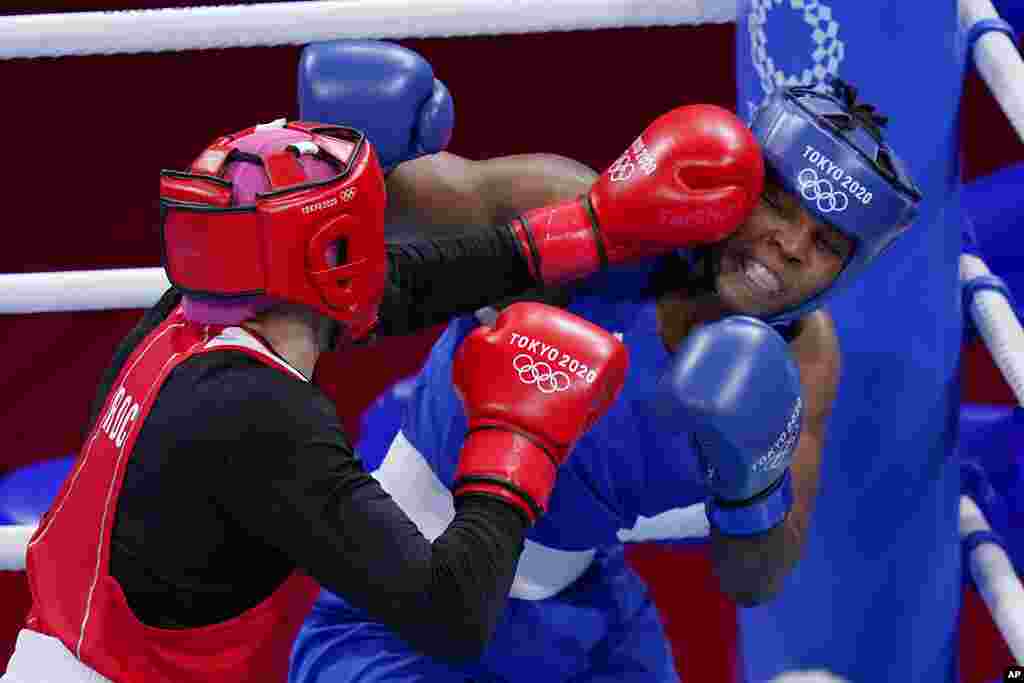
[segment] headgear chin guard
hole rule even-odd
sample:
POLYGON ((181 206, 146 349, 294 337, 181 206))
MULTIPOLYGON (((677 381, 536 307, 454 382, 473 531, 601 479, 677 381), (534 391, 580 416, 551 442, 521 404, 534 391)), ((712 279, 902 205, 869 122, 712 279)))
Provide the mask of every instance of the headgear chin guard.
POLYGON ((762 148, 766 165, 789 192, 798 198, 804 207, 818 219, 831 225, 854 241, 853 252, 831 285, 796 307, 763 318, 771 324, 789 323, 820 307, 831 296, 856 279, 914 220, 921 195, 901 161, 884 142, 881 129, 887 121, 870 106, 856 103, 856 90, 836 78, 833 85, 836 94, 827 94, 802 86, 777 89, 755 114, 751 127, 762 148))
POLYGON ((160 197, 164 265, 171 283, 197 302, 223 303, 251 313, 245 301, 282 301, 307 306, 345 325, 347 336, 358 341, 375 326, 387 271, 384 244, 384 178, 374 150, 361 132, 349 128, 302 122, 286 123, 283 119, 216 139, 193 163, 188 172, 162 171, 160 197))

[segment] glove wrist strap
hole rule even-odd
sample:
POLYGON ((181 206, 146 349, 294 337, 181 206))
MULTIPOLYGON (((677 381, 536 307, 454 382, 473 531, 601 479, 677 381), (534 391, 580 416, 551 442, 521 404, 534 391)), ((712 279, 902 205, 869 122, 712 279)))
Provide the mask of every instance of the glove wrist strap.
POLYGON ((516 506, 524 513, 531 523, 544 513, 557 473, 557 460, 545 445, 534 436, 508 425, 483 424, 471 428, 466 435, 452 487, 455 496, 473 493, 481 493, 504 499, 516 506))
POLYGON ((607 265, 607 255, 596 231, 589 205, 578 199, 574 199, 524 213, 511 222, 510 226, 523 252, 529 255, 531 274, 542 284, 556 285, 584 277, 607 265))
POLYGON ((783 476, 771 487, 754 498, 738 502, 724 501, 712 496, 707 503, 707 511, 709 522, 722 534, 732 536, 754 536, 766 533, 779 524, 783 522, 793 503, 792 477, 788 468, 783 476))

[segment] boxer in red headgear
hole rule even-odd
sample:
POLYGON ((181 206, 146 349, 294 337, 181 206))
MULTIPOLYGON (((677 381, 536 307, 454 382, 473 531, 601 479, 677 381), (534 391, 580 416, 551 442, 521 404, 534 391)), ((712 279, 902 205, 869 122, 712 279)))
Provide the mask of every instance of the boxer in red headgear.
POLYGON ((374 148, 359 131, 342 127, 278 121, 222 138, 206 150, 187 173, 164 171, 161 183, 165 264, 170 281, 183 293, 184 316, 193 321, 233 325, 285 301, 322 313, 323 319, 344 322, 348 336, 360 340, 375 326, 388 268, 383 247, 384 194, 383 179, 374 148))
POLYGON ((101 386, 93 423, 75 468, 30 543, 27 564, 34 603, 5 680, 219 681, 284 680, 290 643, 315 594, 313 579, 366 609, 429 654, 459 658, 480 654, 504 604, 527 529, 545 510, 555 476, 576 440, 614 401, 626 372, 626 351, 609 333, 564 311, 534 303, 514 305, 463 345, 456 368, 494 367, 494 373, 456 372, 455 383, 477 426, 465 439, 456 517, 446 532, 430 544, 361 465, 325 396, 308 381, 329 338, 346 341, 411 331, 540 285, 586 274, 599 266, 721 237, 742 222, 760 191, 763 173, 759 150, 743 124, 726 111, 704 107, 671 111, 644 132, 643 170, 631 181, 618 164, 577 203, 447 239, 384 246, 384 182, 374 149, 360 132, 346 127, 278 121, 217 139, 184 173, 164 171, 161 181, 162 231, 167 272, 174 286, 122 344, 101 386), (590 368, 558 392, 544 393, 520 381, 511 361, 523 336, 556 346, 590 368), (709 187, 708 160, 719 165, 717 187, 709 187), (700 187, 691 191, 687 168, 699 168, 700 187))

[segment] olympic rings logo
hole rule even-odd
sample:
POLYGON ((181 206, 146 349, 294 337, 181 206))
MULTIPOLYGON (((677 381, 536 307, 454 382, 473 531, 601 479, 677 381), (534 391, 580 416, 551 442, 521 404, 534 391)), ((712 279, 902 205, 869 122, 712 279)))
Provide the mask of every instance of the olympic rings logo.
POLYGON ((547 394, 569 390, 571 383, 568 373, 554 370, 549 364, 543 362, 537 362, 529 354, 519 354, 514 357, 512 364, 522 382, 528 385, 536 385, 540 392, 547 394))
POLYGON ((799 174, 797 180, 801 195, 807 200, 816 202, 818 209, 823 213, 841 212, 847 208, 849 203, 848 197, 844 192, 834 190, 831 182, 826 179, 821 179, 813 168, 804 168, 799 174))

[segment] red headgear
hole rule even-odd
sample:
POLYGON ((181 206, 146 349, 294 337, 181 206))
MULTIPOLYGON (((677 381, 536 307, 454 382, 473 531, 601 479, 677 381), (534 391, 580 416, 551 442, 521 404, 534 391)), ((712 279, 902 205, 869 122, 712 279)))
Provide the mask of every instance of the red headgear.
POLYGON ((233 302, 266 298, 309 306, 345 325, 349 338, 362 339, 375 325, 387 270, 384 246, 385 191, 382 171, 373 147, 361 132, 345 127, 282 120, 218 138, 194 161, 188 172, 162 171, 160 194, 164 264, 170 281, 186 295, 198 300, 233 302), (228 169, 243 165, 260 169, 256 182, 228 169))

